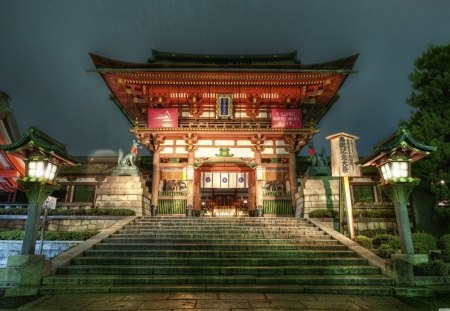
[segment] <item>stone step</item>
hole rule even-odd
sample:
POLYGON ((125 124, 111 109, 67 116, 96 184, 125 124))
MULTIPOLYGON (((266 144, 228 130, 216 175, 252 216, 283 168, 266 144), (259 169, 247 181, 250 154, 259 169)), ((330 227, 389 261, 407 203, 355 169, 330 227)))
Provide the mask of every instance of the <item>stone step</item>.
POLYGON ((178 250, 180 251, 172 250, 85 250, 85 255, 89 257, 158 257, 207 258, 233 258, 237 257, 244 258, 256 258, 279 257, 310 258, 351 257, 356 257, 355 253, 350 251, 334 250, 294 250, 282 251, 278 250, 274 251, 268 250, 238 251, 228 251, 214 250, 210 251, 206 250, 178 250))
POLYGON ((210 238, 216 239, 221 238, 225 240, 228 239, 238 239, 261 238, 266 238, 271 239, 276 238, 280 238, 280 235, 283 239, 302 240, 309 240, 313 239, 320 240, 332 240, 331 236, 322 234, 308 235, 291 235, 287 234, 283 235, 271 234, 226 234, 210 234, 204 235, 206 234, 172 233, 157 233, 153 234, 116 234, 107 239, 111 241, 113 240, 117 242, 122 239, 125 242, 130 242, 140 240, 144 241, 146 240, 178 238, 184 238, 197 239, 200 243, 203 239, 210 238))
POLYGON ((69 294, 92 293, 122 293, 145 292, 249 292, 272 293, 307 293, 326 294, 349 295, 377 295, 382 296, 393 295, 393 290, 392 286, 388 286, 358 285, 354 286, 330 285, 237 285, 197 285, 193 284, 187 285, 122 285, 110 286, 98 285, 64 286, 60 285, 48 286, 44 286, 40 288, 40 295, 55 294, 69 294))
POLYGON ((295 258, 290 257, 286 258, 280 257, 268 258, 240 258, 236 257, 232 258, 190 257, 145 257, 141 256, 137 257, 88 257, 83 257, 75 258, 71 261, 73 265, 139 265, 143 266, 145 265, 196 266, 201 266, 202 268, 206 266, 215 266, 219 267, 226 266, 257 267, 264 266, 268 266, 272 267, 277 266, 323 265, 340 265, 344 266, 355 265, 363 265, 368 262, 364 259, 353 257, 321 258, 319 257, 295 258))
MULTIPOLYGON (((171 250, 299 250, 304 249, 305 242, 300 245, 290 244, 216 244, 204 244, 190 243, 192 244, 184 243, 180 244, 170 243, 130 243, 100 243, 95 245, 93 249, 110 249, 108 250, 120 249, 124 250, 129 249, 138 249, 171 250)), ((327 245, 333 243, 338 244, 338 241, 331 240, 326 243, 321 245, 327 245)), ((311 241, 311 244, 321 244, 316 241, 311 241)))
POLYGON ((381 274, 380 268, 365 265, 361 265, 355 265, 345 266, 341 265, 337 266, 312 265, 308 266, 257 266, 245 267, 239 266, 235 267, 231 266, 178 266, 162 265, 158 266, 122 265, 76 265, 61 267, 58 270, 58 274, 85 275, 89 274, 120 275, 190 275, 194 274, 201 275, 268 275, 294 275, 298 274, 319 275, 348 275, 346 274, 358 275, 381 274))
MULTIPOLYGON (((203 239, 194 238, 196 239, 188 238, 181 238, 173 239, 169 238, 165 239, 160 238, 156 239, 147 239, 146 243, 151 244, 157 243, 158 244, 283 244, 298 245, 297 240, 290 239, 268 238, 261 238, 231 239, 207 238, 209 239, 201 238, 203 239)), ((104 242, 110 242, 110 240, 105 239, 104 242)), ((114 234, 111 239, 117 238, 114 234)), ((334 243, 334 241, 330 239, 325 241, 330 241, 334 243)), ((346 248, 345 245, 341 247, 346 248)))
POLYGON ((318 275, 296 275, 270 276, 238 275, 233 276, 203 275, 190 275, 186 276, 170 275, 126 275, 122 276, 112 275, 89 275, 83 276, 59 275, 55 277, 47 277, 43 279, 43 285, 76 285, 89 284, 93 285, 156 284, 166 285, 175 284, 235 284, 258 285, 336 285, 378 285, 386 286, 393 285, 393 280, 385 276, 371 275, 341 275, 334 277, 318 275))
POLYGON ((176 232, 199 233, 225 233, 229 234, 242 233, 276 233, 295 234, 293 233, 302 234, 312 234, 323 233, 324 231, 316 229, 302 228, 291 229, 287 229, 282 227, 278 228, 269 228, 271 227, 263 228, 260 227, 256 228, 224 228, 204 227, 206 228, 198 227, 155 227, 151 228, 147 227, 145 228, 126 228, 119 231, 121 233, 137 234, 141 233, 176 232))

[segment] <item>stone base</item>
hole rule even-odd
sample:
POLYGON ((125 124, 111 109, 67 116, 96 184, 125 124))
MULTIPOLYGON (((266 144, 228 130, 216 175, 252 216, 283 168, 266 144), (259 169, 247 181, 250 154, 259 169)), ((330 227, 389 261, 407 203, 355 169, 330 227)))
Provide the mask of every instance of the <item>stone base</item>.
POLYGON ((394 276, 396 280, 396 284, 399 286, 415 286, 415 279, 413 271, 413 266, 422 263, 428 262, 428 255, 418 254, 411 255, 405 254, 392 254, 391 257, 394 272, 394 276))
POLYGON ((309 176, 331 176, 331 171, 329 167, 309 167, 306 172, 306 175, 309 176))
POLYGON ((143 216, 150 207, 150 196, 145 185, 145 182, 142 176, 108 176, 106 181, 101 184, 96 193, 96 197, 95 206, 98 208, 117 208, 115 209, 124 208, 134 210, 137 216, 143 216))
POLYGON ((127 166, 116 166, 112 171, 111 175, 114 176, 140 176, 140 173, 137 167, 127 166))
POLYGON ((30 296, 37 294, 43 277, 51 275, 51 261, 45 260, 45 255, 17 255, 15 256, 10 256, 8 259, 6 268, 0 270, 0 282, 8 286, 15 286, 12 288, 7 288, 5 295, 7 297, 30 296))
POLYGON ((424 254, 415 254, 411 255, 405 254, 393 254, 392 253, 391 258, 393 261, 402 260, 407 262, 412 265, 416 265, 422 263, 426 263, 430 260, 428 260, 428 255, 424 254))

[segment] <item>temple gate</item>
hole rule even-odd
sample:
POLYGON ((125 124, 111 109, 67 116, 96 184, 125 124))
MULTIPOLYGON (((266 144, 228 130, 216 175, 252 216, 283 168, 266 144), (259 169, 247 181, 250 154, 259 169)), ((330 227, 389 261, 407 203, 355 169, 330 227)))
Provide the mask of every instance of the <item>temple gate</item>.
POLYGON ((184 214, 186 207, 192 206, 197 213, 226 216, 246 215, 263 205, 267 214, 292 215, 297 190, 296 155, 318 132, 316 125, 335 101, 337 92, 354 65, 357 55, 327 63, 308 65, 300 64, 295 52, 284 54, 256 55, 203 55, 181 54, 153 51, 153 57, 146 63, 141 64, 118 61, 91 54, 92 60, 111 91, 111 97, 132 125, 131 130, 143 145, 153 152, 152 193, 152 204, 157 206, 160 214, 184 214))

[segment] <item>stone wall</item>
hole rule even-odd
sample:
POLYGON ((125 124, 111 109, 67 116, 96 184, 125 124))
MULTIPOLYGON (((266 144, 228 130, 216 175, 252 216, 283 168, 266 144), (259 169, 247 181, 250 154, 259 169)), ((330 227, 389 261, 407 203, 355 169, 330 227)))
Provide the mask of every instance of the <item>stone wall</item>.
POLYGON ((137 216, 141 216, 147 214, 150 209, 150 195, 147 190, 144 179, 140 176, 108 176, 106 181, 102 183, 96 192, 95 206, 99 208, 122 208, 134 210, 137 216))
MULTIPOLYGON (((47 230, 54 231, 78 231, 95 230, 100 231, 108 228, 124 218, 126 216, 49 216, 47 223, 47 230)), ((19 230, 24 229, 27 216, 5 215, 0 215, 0 230, 19 230)))
POLYGON ((309 177, 304 179, 298 189, 298 193, 296 196, 296 217, 309 217, 310 212, 316 209, 326 209, 333 210, 337 212, 339 211, 339 178, 335 177, 309 177))
MULTIPOLYGON (((51 259, 59 255, 68 249, 82 242, 83 241, 44 241, 43 249, 43 253, 46 257, 46 259, 51 259)), ((7 258, 12 255, 19 255, 21 250, 22 241, 7 241, 0 241, 0 267, 5 267, 7 262, 7 258)), ((36 244, 36 251, 39 251, 40 247, 40 240, 36 244)))
MULTIPOLYGON (((385 230, 390 233, 397 233, 397 226, 396 219, 388 218, 368 218, 362 219, 354 218, 354 225, 356 236, 362 231, 370 229, 381 229, 385 230)), ((320 221, 329 228, 338 229, 334 227, 336 223, 333 218, 314 218, 320 221)), ((344 234, 346 231, 346 225, 344 225, 344 234)))

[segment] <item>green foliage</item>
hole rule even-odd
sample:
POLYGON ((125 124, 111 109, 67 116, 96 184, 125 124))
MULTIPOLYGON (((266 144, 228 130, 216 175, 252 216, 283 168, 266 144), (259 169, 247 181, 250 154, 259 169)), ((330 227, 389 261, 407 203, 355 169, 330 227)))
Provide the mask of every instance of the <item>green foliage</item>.
MULTIPOLYGON (((77 241, 86 240, 98 234, 98 231, 46 231, 45 240, 50 240, 55 241, 53 240, 64 241, 77 241)), ((0 231, 0 240, 23 240, 24 236, 24 231, 20 230, 13 230, 11 231, 0 231)), ((40 237, 40 231, 37 236, 40 237)))
POLYGON ((322 209, 315 209, 317 210, 313 210, 309 215, 310 218, 332 218, 336 216, 337 214, 334 210, 322 209))
POLYGON ((361 235, 357 235, 359 236, 356 236, 355 241, 363 247, 367 249, 372 249, 372 239, 366 236, 361 235))
POLYGON ((382 244, 388 244, 389 240, 391 236, 392 235, 386 234, 377 234, 372 240, 372 244, 374 248, 378 249, 382 244))
POLYGON ((440 238, 438 243, 439 247, 442 251, 443 258, 448 262, 450 261, 450 234, 446 234, 448 235, 445 235, 440 238))
MULTIPOLYGON (((67 209, 57 208, 49 211, 49 215, 58 216, 134 216, 135 212, 129 209, 107 209, 103 208, 87 209, 67 209)), ((27 215, 27 208, 11 208, 9 209, 0 209, 0 215, 27 215)))
POLYGON ((378 255, 383 258, 390 258, 392 254, 393 254, 397 251, 388 244, 382 244, 378 249, 378 255))
POLYGON ((414 274, 417 276, 447 276, 448 274, 449 268, 449 264, 446 263, 441 260, 433 260, 435 261, 430 261, 426 263, 419 264, 413 267, 414 269, 414 274))
POLYGON ((1 208, 0 211, 0 215, 27 215, 28 208, 11 208, 7 209, 5 208, 1 208))
POLYGON ((372 229, 362 230, 359 232, 361 236, 362 235, 372 238, 379 234, 387 234, 387 231, 383 229, 379 228, 376 229, 372 229))
MULTIPOLYGON (((421 179, 424 189, 434 194, 437 201, 445 201, 449 200, 450 170, 450 123, 447 121, 450 120, 450 45, 431 47, 425 51, 423 55, 415 61, 415 70, 408 76, 412 84, 413 92, 406 102, 416 109, 408 120, 400 124, 407 127, 418 141, 430 145, 437 146, 437 150, 427 157, 413 164, 413 174, 421 179)), ((444 213, 445 220, 450 222, 450 213, 444 213)))
POLYGON ((395 211, 393 208, 389 209, 378 209, 366 208, 363 208, 359 209, 354 209, 353 212, 353 216, 356 217, 377 218, 395 218, 395 211))
POLYGON ((420 232, 416 233, 413 233, 412 236, 413 243, 414 245, 415 253, 420 254, 429 254, 430 249, 431 250, 435 250, 437 249, 436 240, 431 234, 420 232))
POLYGON ((380 246, 386 245, 393 249, 394 251, 401 248, 400 247, 399 237, 395 235, 385 234, 377 234, 372 240, 372 244, 374 248, 378 249, 382 247, 380 246))

